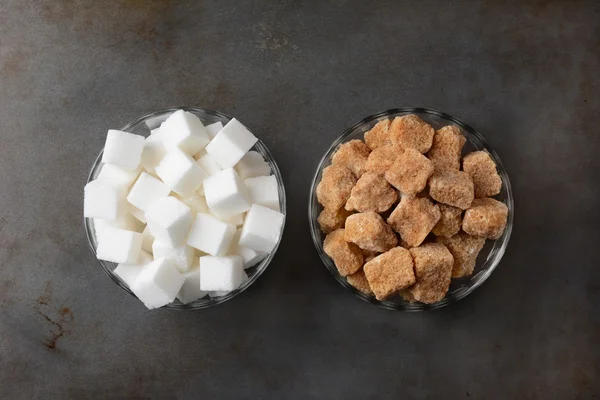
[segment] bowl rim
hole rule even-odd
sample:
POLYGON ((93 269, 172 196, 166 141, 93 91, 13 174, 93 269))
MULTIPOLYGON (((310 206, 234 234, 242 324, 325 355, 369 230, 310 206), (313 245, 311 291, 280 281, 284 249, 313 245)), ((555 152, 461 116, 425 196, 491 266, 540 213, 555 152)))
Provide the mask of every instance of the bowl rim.
MULTIPOLYGON (((461 120, 447 113, 424 107, 400 107, 386 110, 367 116, 346 129, 340 136, 336 138, 325 152, 317 165, 311 184, 308 201, 308 215, 310 231, 314 246, 322 262, 338 283, 351 291, 362 300, 389 310, 416 312, 438 309, 457 302, 466 297, 485 282, 497 267, 504 255, 512 233, 514 214, 514 202, 511 184, 505 168, 498 154, 485 138, 475 129, 461 120), (407 114, 428 115, 454 123, 471 135, 471 139, 490 153, 497 165, 497 169, 502 178, 503 188, 506 193, 505 203, 508 209, 508 215, 505 231, 499 240, 492 241, 501 243, 489 267, 485 270, 473 275, 474 276, 480 275, 480 279, 476 280, 464 290, 448 295, 438 302, 431 304, 403 302, 380 301, 363 293, 348 283, 345 278, 340 275, 332 261, 324 252, 322 245, 321 232, 317 220, 317 211, 320 206, 316 200, 316 189, 319 177, 332 152, 349 136, 362 127, 374 121, 387 117, 394 117, 407 114)), ((485 265, 490 260, 486 260, 485 265)))
MULTIPOLYGON (((251 150, 258 148, 268 160, 272 170, 272 174, 276 177, 278 184, 278 191, 280 203, 280 211, 284 216, 279 239, 276 245, 268 256, 258 264, 249 268, 256 269, 255 273, 237 289, 223 296, 212 298, 208 296, 187 304, 173 302, 156 309, 179 310, 201 310, 223 303, 234 298, 250 287, 265 271, 271 263, 282 241, 287 217, 287 204, 285 188, 283 177, 276 161, 266 145, 257 137, 258 141, 251 150)), ((230 121, 234 118, 222 112, 195 106, 183 106, 179 107, 170 107, 148 113, 128 123, 119 130, 127 132, 134 126, 144 123, 148 119, 181 110, 206 114, 219 119, 230 121)), ((91 223, 92 219, 84 216, 83 221, 89 248, 103 271, 113 282, 130 295, 137 299, 137 297, 123 281, 112 273, 105 263, 97 258, 96 248, 93 243, 94 229, 91 223)), ((87 177, 86 184, 93 180, 94 174, 102 164, 101 160, 104 148, 102 148, 93 163, 87 177)))

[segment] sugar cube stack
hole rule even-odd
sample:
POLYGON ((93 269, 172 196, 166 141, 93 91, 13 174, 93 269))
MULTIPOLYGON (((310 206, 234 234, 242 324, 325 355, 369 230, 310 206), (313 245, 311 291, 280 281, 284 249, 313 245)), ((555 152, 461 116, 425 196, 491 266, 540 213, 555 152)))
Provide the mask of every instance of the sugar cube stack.
POLYGON ((247 271, 268 257, 279 241, 285 217, 280 211, 279 184, 261 153, 251 150, 258 139, 235 118, 224 125, 220 121, 205 125, 195 114, 182 110, 174 111, 158 128, 155 121, 147 124, 152 131, 147 138, 127 132, 111 130, 107 134, 100 172, 95 180, 89 182, 84 188, 84 216, 93 220, 97 243, 96 256, 101 260, 117 264, 113 271, 149 309, 159 308, 175 301, 188 304, 205 297, 220 297, 236 290, 249 279, 247 271))

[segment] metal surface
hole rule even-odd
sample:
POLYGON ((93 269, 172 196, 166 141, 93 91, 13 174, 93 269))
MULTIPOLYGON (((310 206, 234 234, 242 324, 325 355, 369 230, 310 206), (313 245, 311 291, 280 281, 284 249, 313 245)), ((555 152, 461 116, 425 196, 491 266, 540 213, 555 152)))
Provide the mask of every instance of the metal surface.
POLYGON ((321 398, 534 399, 589 399, 600 394, 600 270, 597 259, 600 236, 600 136, 597 132, 600 84, 600 3, 591 1, 458 1, 441 8, 442 2, 380 2, 152 1, 38 1, 0 0, 0 399, 228 398, 301 399, 321 398), (360 301, 339 285, 323 267, 311 242, 306 215, 310 179, 323 152, 350 124, 378 111, 399 106, 427 106, 453 114, 478 129, 498 152, 511 178, 515 196, 515 224, 511 242, 501 264, 489 280, 470 297, 449 308, 417 315, 387 311, 360 301), (91 163, 102 146, 106 132, 148 112, 174 105, 199 105, 237 116, 265 141, 280 165, 286 184, 289 209, 284 240, 270 268, 248 291, 226 304, 200 312, 150 312, 102 274, 88 248, 81 221, 82 191, 91 163))

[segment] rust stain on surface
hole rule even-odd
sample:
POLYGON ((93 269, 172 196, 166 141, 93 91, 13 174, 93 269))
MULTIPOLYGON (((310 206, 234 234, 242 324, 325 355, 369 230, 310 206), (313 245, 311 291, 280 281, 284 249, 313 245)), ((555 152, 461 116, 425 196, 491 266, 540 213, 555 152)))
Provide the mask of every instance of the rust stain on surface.
POLYGON ((57 343, 59 339, 63 337, 66 333, 70 332, 64 328, 64 323, 73 321, 73 314, 70 309, 65 307, 59 311, 59 317, 57 321, 46 314, 38 310, 37 313, 43 317, 51 326, 50 330, 51 336, 48 340, 44 343, 47 348, 51 350, 56 349, 57 343))
POLYGON ((44 346, 50 350, 56 350, 59 340, 69 333, 68 324, 74 320, 74 316, 69 307, 61 307, 56 311, 52 310, 52 285, 49 280, 46 284, 43 294, 39 296, 36 303, 33 307, 33 310, 47 323, 49 336, 46 340, 43 341, 44 346))

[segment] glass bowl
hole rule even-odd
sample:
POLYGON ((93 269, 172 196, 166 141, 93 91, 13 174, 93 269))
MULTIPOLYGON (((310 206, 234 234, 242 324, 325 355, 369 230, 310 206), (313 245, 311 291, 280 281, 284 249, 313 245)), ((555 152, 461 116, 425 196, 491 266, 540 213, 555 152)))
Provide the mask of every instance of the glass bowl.
POLYGON ((492 273, 499 263, 505 251, 511 234, 513 223, 513 198, 509 178, 498 155, 480 133, 465 123, 447 114, 426 108, 399 108, 381 112, 364 119, 345 131, 340 137, 336 139, 320 161, 310 189, 309 204, 309 220, 311 233, 315 247, 324 264, 337 281, 361 299, 388 309, 408 311, 419 311, 436 309, 458 301, 472 292, 484 282, 492 273), (484 150, 488 152, 496 164, 503 183, 500 194, 493 197, 505 204, 508 208, 508 217, 506 229, 500 238, 493 241, 487 240, 477 259, 475 270, 471 276, 457 279, 453 279, 446 297, 440 301, 429 305, 421 303, 411 303, 397 296, 384 301, 380 301, 359 291, 349 284, 344 277, 340 276, 332 260, 325 253, 323 247, 324 234, 320 230, 317 219, 323 207, 317 202, 316 188, 322 177, 323 169, 331 164, 331 157, 342 143, 355 139, 364 139, 364 133, 371 129, 379 120, 391 118, 414 113, 436 129, 449 124, 453 124, 459 127, 467 140, 462 153, 478 150, 484 150))
MULTIPOLYGON (((281 241, 285 224, 286 206, 285 190, 282 177, 279 168, 265 144, 259 139, 251 150, 257 151, 265 158, 277 180, 281 213, 285 216, 279 241, 271 253, 260 263, 245 270, 248 275, 248 280, 237 289, 223 296, 212 298, 208 296, 185 305, 178 300, 160 308, 178 310, 194 310, 206 308, 225 302, 235 297, 252 285, 266 269, 271 262, 281 241)), ((174 112, 180 109, 193 113, 206 125, 220 121, 225 125, 233 118, 220 112, 196 107, 176 107, 162 110, 141 117, 125 126, 121 130, 147 137, 152 129, 156 128, 174 112)), ((118 265, 109 261, 98 260, 103 271, 119 286, 130 295, 135 296, 126 283, 112 272, 118 265)), ((90 248, 96 256, 97 240, 93 219, 84 218, 84 223, 90 248)), ((88 181, 95 180, 102 168, 103 163, 101 161, 103 152, 101 151, 95 161, 89 174, 88 181)))

